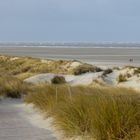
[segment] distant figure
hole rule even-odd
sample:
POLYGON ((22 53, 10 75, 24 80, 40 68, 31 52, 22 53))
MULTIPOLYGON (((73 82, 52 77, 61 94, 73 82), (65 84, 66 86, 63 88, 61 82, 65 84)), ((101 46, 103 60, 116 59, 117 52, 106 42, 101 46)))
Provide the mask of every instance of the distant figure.
POLYGON ((133 61, 132 57, 131 59, 129 59, 130 62, 134 62, 133 61))

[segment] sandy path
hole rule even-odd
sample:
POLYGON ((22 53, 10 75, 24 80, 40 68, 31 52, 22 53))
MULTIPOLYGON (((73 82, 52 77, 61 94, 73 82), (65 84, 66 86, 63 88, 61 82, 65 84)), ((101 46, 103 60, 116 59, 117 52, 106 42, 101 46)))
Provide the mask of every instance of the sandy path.
POLYGON ((31 112, 31 114, 26 112, 26 108, 24 108, 24 105, 21 100, 14 100, 6 99, 1 101, 0 102, 0 140, 56 140, 56 139, 49 130, 48 130, 41 128, 38 127, 31 124, 29 120, 26 118, 31 117, 28 115, 33 115, 31 112))

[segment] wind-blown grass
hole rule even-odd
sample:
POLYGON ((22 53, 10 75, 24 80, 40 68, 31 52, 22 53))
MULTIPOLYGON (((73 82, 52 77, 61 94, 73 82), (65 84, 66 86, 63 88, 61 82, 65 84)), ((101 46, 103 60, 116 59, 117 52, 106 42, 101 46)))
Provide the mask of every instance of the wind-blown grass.
MULTIPOLYGON (((24 79, 37 74, 44 73, 69 74, 73 74, 75 70, 76 69, 70 66, 74 61, 60 60, 43 60, 47 62, 43 62, 39 59, 27 57, 18 57, 4 56, 0 56, 0 74, 6 74, 14 76, 20 78, 21 80, 25 80, 24 79)), ((83 66, 80 71, 83 69, 82 73, 83 72, 87 72, 91 71, 91 70, 95 72, 95 71, 100 70, 100 69, 94 66, 86 64, 85 64, 81 65, 83 66)), ((80 63, 82 64, 82 62, 80 63)), ((77 69, 79 69, 78 67, 77 69)))
POLYGON ((140 98, 139 93, 133 90, 124 88, 94 88, 80 87, 57 86, 51 86, 41 85, 43 86, 36 87, 28 94, 25 100, 28 103, 32 103, 41 110, 45 113, 50 116, 54 118, 54 124, 58 130, 61 130, 66 137, 74 137, 79 136, 83 137, 87 139, 106 140, 138 140, 140 131, 140 98))
POLYGON ((6 97, 16 98, 20 98, 22 95, 26 94, 27 90, 27 85, 25 83, 18 79, 14 77, 10 76, 0 76, 0 94, 6 97))

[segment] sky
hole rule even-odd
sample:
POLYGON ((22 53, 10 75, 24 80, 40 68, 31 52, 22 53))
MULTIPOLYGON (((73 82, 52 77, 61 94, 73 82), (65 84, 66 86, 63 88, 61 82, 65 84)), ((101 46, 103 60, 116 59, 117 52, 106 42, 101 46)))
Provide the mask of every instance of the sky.
POLYGON ((64 41, 65 42, 77 41, 84 42, 102 42, 106 41, 119 42, 140 42, 140 0, 0 0, 0 41, 9 42, 45 42, 49 41, 58 42, 64 41))

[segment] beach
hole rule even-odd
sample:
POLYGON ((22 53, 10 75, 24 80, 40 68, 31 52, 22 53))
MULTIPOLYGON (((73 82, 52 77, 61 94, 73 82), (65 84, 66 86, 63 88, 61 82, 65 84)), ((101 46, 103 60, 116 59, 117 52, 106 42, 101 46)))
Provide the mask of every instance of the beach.
POLYGON ((79 60, 85 62, 87 62, 98 65, 118 65, 116 66, 125 65, 139 65, 140 61, 140 48, 104 48, 106 47, 100 48, 88 47, 83 48, 77 47, 76 48, 72 47, 70 48, 64 47, 58 46, 60 47, 20 47, 22 46, 16 47, 13 46, 9 47, 2 47, 1 45, 0 50, 0 54, 3 55, 22 56, 27 56, 36 58, 47 59, 62 59, 79 60), (128 61, 133 58, 133 62, 128 61))
POLYGON ((118 0, 114 1, 108 0, 57 0, 16 0, 12 1, 8 0, 3 0, 0 4, 0 15, 1 19, 0 24, 0 140, 140 140, 140 32, 139 28, 140 24, 140 0, 118 0))
POLYGON ((121 140, 126 140, 128 136, 133 140, 140 139, 139 130, 133 128, 139 127, 140 113, 139 114, 140 108, 140 67, 131 65, 139 65, 139 61, 138 50, 134 49, 94 48, 68 48, 40 48, 26 47, 18 48, 13 47, 9 48, 5 47, 0 49, 0 97, 0 112, 4 118, 0 118, 1 128, 0 139, 13 140, 21 138, 21 139, 44 140, 44 139, 51 140, 96 140, 104 138, 108 140, 113 132, 113 136, 112 140, 115 138, 126 138, 121 140), (124 56, 128 59, 133 56, 134 58, 135 53, 138 58, 132 62, 124 60, 124 56), (121 131, 119 132, 120 126, 115 124, 121 123, 121 131), (125 128, 127 124, 128 128, 133 127, 130 130, 125 128), (111 127, 111 131, 107 131, 108 127, 111 127), (84 63, 84 61, 88 62, 93 64, 84 63), (74 59, 82 60, 81 61, 73 60, 74 59), (102 123, 100 125, 101 119, 103 119, 102 123), (104 133, 99 136, 100 132, 104 133), (63 60, 65 59, 73 59, 71 60, 63 60), (92 126, 100 126, 94 128, 92 126), (123 115, 126 117, 122 119, 123 115))

